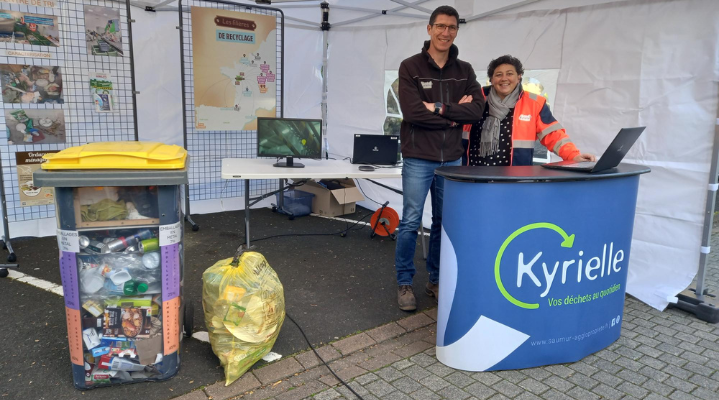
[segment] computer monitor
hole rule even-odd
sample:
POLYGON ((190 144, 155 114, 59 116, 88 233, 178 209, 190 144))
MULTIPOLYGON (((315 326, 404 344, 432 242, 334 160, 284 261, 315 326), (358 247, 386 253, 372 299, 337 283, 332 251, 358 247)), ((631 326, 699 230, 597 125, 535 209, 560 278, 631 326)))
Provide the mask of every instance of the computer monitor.
POLYGON ((286 157, 286 161, 275 163, 275 167, 301 168, 305 166, 294 162, 294 158, 301 158, 320 159, 322 147, 322 119, 302 119, 257 117, 257 139, 258 157, 286 157))

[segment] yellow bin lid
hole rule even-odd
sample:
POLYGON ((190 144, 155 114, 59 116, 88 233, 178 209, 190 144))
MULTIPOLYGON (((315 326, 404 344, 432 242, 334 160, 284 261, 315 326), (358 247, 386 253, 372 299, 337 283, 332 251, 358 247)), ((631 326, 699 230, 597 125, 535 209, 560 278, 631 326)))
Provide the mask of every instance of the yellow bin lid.
POLYGON ((185 167, 187 152, 184 148, 176 145, 168 145, 157 142, 122 141, 124 142, 99 142, 68 148, 56 153, 47 154, 42 157, 47 161, 41 164, 42 169, 51 170, 94 169, 181 169, 185 167))

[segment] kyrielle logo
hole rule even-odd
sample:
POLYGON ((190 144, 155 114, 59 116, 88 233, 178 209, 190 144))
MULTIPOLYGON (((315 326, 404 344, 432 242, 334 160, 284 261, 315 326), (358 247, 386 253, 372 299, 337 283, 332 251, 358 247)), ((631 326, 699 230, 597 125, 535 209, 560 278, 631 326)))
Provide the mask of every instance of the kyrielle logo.
POLYGON ((526 225, 516 230, 505 239, 498 251, 495 259, 494 272, 496 284, 505 299, 516 306, 524 309, 533 310, 540 308, 540 301, 547 300, 547 304, 553 307, 578 304, 601 299, 617 291, 622 287, 619 283, 612 284, 600 290, 596 290, 596 285, 588 286, 591 282, 617 274, 622 271, 625 251, 621 249, 615 249, 614 242, 595 245, 584 243, 587 248, 587 257, 583 249, 575 249, 575 234, 570 234, 556 224, 545 222, 539 222, 526 225), (519 240, 519 251, 508 249, 515 240, 524 234, 532 231, 541 235, 544 248, 536 253, 528 262, 519 240), (545 252, 551 255, 567 254, 559 251, 555 248, 560 248, 577 250, 578 257, 566 260, 558 259, 546 261, 545 252), (547 297, 553 292, 552 288, 562 287, 567 284, 571 284, 579 291, 561 298, 547 297), (511 292, 522 291, 522 286, 527 279, 539 289, 543 289, 538 299, 533 300, 526 298, 536 296, 526 294, 526 290, 521 294, 511 292), (516 269, 516 290, 503 283, 502 276, 512 276, 516 269), (511 257, 516 253, 516 258, 511 257))

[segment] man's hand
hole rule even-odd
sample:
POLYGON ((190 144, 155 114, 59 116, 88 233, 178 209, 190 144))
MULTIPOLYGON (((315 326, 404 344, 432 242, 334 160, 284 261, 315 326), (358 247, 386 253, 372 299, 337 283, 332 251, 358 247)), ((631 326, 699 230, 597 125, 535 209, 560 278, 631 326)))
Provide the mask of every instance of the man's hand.
POLYGON ((464 95, 460 100, 458 103, 458 104, 471 103, 473 100, 473 96, 471 95, 464 95))
MULTIPOLYGON (((465 95, 459 100, 458 104, 471 103, 473 100, 473 96, 471 95, 465 95)), ((434 112, 435 108, 435 107, 434 103, 424 102, 423 102, 428 111, 433 112, 434 112)))
POLYGON ((589 161, 593 162, 596 161, 596 157, 593 154, 583 153, 574 158, 573 161, 578 162, 585 162, 589 161))

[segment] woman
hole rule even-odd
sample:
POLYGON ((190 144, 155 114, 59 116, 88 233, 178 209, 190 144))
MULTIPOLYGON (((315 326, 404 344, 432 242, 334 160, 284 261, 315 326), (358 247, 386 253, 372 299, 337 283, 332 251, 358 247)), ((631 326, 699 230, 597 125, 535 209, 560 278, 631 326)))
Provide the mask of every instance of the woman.
POLYGON ((570 140, 561 124, 553 117, 544 97, 522 90, 521 79, 524 72, 521 61, 509 55, 505 55, 490 62, 487 70, 491 85, 482 89, 487 101, 482 117, 478 122, 472 125, 466 154, 469 166, 503 166, 532 165, 534 144, 537 139, 549 150, 560 156, 563 160, 586 161, 597 161, 594 155, 581 153, 570 140))

